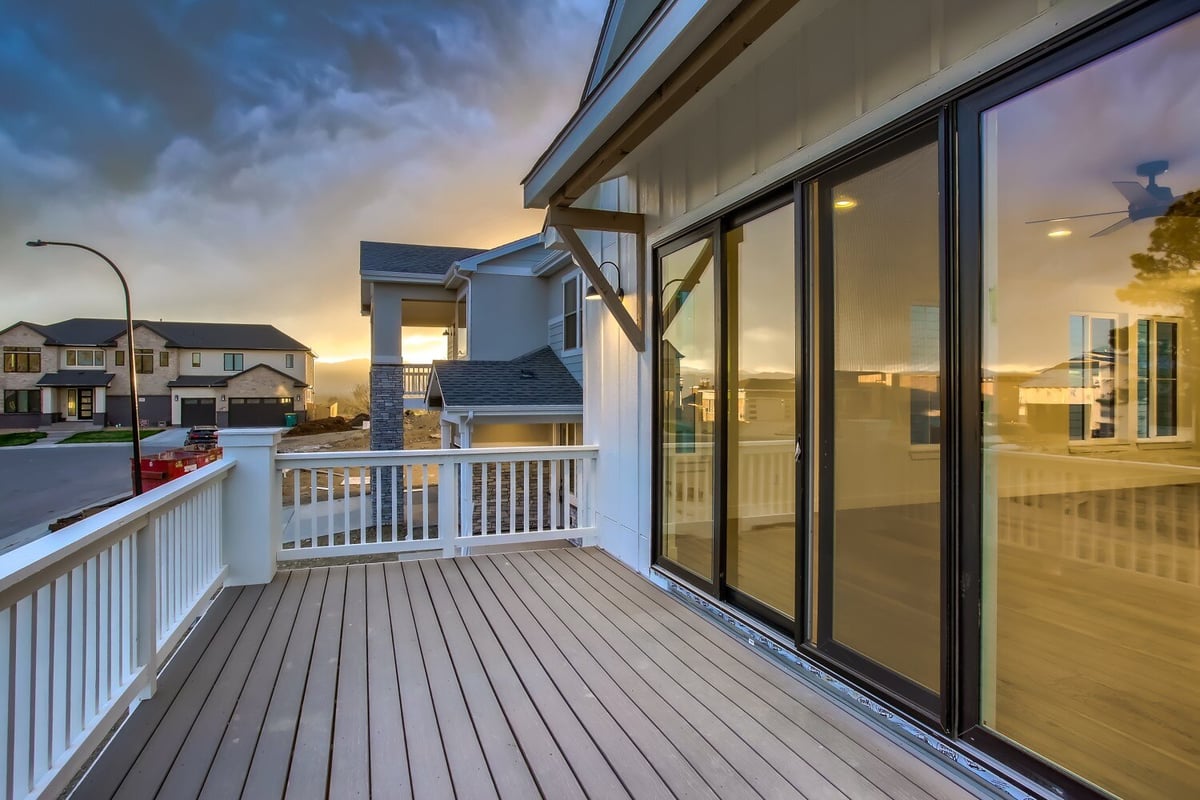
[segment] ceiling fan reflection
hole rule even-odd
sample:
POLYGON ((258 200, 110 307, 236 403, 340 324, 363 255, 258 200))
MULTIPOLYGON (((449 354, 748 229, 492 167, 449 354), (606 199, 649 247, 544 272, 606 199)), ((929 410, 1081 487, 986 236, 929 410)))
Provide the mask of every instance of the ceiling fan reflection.
POLYGON ((1147 179, 1146 185, 1133 181, 1113 181, 1112 185, 1128 202, 1127 208, 1123 210, 1065 216, 1027 221, 1026 225, 1061 222, 1077 219, 1123 214, 1124 218, 1092 234, 1090 238, 1104 236, 1119 230, 1138 220, 1164 216, 1175 199, 1171 189, 1157 184, 1157 178, 1168 170, 1169 164, 1168 160, 1157 160, 1141 163, 1136 168, 1136 175, 1147 179))

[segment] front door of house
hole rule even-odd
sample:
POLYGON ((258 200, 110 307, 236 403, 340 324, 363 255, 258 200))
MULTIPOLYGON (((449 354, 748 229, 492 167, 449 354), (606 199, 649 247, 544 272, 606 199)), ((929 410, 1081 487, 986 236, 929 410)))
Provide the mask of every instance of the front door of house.
POLYGON ((94 396, 94 389, 90 388, 80 388, 78 391, 78 419, 83 420, 89 420, 93 419, 94 396))

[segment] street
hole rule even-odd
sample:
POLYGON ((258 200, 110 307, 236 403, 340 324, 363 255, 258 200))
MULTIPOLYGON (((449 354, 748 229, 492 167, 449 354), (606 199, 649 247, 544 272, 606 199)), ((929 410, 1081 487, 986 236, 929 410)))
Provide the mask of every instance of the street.
MULTIPOLYGON (((0 549, 4 548, 8 537, 42 523, 47 523, 87 506, 131 490, 129 470, 132 445, 107 445, 62 445, 41 448, 27 447, 0 448, 0 549)), ((182 445, 185 429, 170 429, 142 442, 143 456, 182 445)))

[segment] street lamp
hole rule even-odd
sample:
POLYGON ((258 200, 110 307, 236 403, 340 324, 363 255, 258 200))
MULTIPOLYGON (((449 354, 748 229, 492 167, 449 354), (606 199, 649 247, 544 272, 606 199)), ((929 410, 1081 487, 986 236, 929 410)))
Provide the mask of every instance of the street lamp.
POLYGON ((25 242, 30 247, 60 246, 77 248, 90 252, 106 262, 117 275, 124 291, 127 344, 126 355, 130 388, 130 399, 133 441, 132 482, 134 496, 142 494, 143 488, 140 464, 141 459, 140 436, 140 419, 134 355, 133 327, 129 287, 123 275, 113 261, 94 248, 79 243, 51 241, 34 240, 25 242))

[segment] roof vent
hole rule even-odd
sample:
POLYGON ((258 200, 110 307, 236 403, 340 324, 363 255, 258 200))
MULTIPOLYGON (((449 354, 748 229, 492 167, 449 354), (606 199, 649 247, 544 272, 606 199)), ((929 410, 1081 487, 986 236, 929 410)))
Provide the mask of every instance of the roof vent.
POLYGON ((536 375, 532 371, 528 369, 521 369, 520 374, 522 379, 535 379, 536 375))

